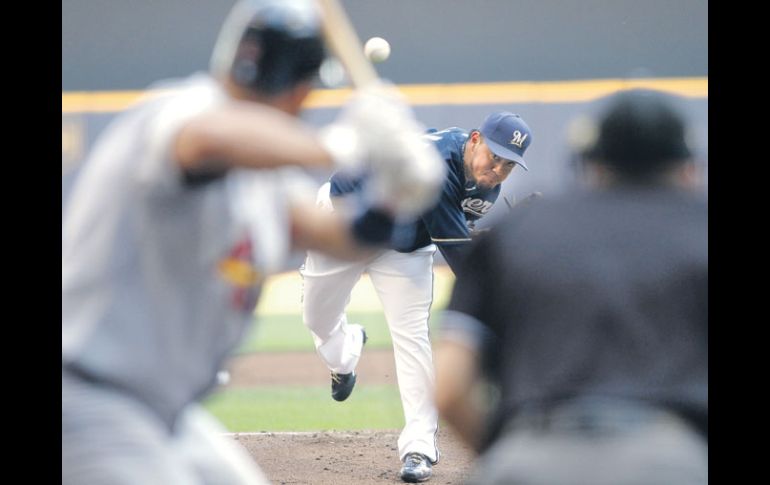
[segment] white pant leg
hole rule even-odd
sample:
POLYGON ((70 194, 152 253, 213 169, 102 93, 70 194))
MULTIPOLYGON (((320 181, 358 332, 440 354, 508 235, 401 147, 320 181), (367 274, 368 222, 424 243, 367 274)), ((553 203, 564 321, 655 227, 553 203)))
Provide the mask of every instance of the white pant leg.
POLYGON ((191 404, 172 430, 148 407, 130 395, 109 386, 86 381, 63 370, 62 375, 62 485, 265 485, 269 483, 249 454, 239 445, 223 435, 226 430, 198 404, 191 404))
POLYGON ((172 447, 172 435, 166 424, 148 407, 132 396, 107 385, 87 381, 62 369, 62 485, 166 485, 170 484, 187 485, 205 485, 186 459, 172 447))
POLYGON ((309 251, 305 263, 300 271, 303 278, 303 321, 312 334, 317 352, 330 370, 335 373, 346 374, 354 370, 360 357, 362 336, 357 326, 349 326, 344 311, 350 300, 351 291, 360 278, 365 268, 366 262, 341 261, 316 251, 309 251))
POLYGON ((368 266, 369 275, 382 303, 393 342, 398 383, 405 419, 405 426, 398 440, 399 456, 402 460, 408 452, 420 452, 434 462, 438 461, 439 453, 436 443, 436 435, 438 427, 438 416, 434 401, 435 377, 428 323, 433 294, 433 255, 436 247, 432 245, 411 253, 400 253, 396 251, 387 251, 368 266))
MULTIPOLYGON (((341 261, 317 251, 308 251, 306 259, 300 271, 303 278, 303 294, 302 298, 303 322, 311 332, 317 352, 329 369, 334 373, 346 374, 353 371, 360 357, 362 336, 358 328, 348 325, 344 310, 349 302, 352 289, 360 278, 365 268, 366 262, 341 261)), ((323 210, 333 212, 334 208, 330 198, 330 183, 327 182, 320 187, 317 194, 316 205, 323 210)))

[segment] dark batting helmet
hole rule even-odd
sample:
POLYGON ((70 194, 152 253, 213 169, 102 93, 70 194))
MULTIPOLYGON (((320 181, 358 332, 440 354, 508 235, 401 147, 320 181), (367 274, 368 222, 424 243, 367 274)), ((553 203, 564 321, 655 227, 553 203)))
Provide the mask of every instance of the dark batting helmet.
POLYGON ((211 72, 220 79, 229 78, 236 84, 263 95, 274 95, 293 88, 297 83, 313 79, 326 55, 321 30, 320 13, 310 0, 241 0, 233 8, 222 28, 211 59, 211 72))

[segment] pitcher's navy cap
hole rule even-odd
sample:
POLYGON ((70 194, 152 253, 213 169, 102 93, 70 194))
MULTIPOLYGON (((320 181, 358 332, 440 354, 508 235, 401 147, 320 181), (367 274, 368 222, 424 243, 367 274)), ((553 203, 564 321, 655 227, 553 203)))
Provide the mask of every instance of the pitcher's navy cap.
POLYGON ((519 115, 504 111, 491 114, 487 117, 479 130, 484 137, 487 145, 494 154, 502 158, 514 161, 526 170, 529 170, 523 159, 525 151, 531 143, 532 137, 530 128, 519 115))

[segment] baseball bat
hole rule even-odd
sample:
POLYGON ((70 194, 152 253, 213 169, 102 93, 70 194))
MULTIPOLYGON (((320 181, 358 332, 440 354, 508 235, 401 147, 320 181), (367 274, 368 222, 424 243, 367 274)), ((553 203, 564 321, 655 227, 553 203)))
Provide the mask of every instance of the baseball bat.
POLYGON ((378 80, 378 74, 364 53, 362 44, 349 18, 339 0, 317 0, 322 16, 322 30, 325 39, 347 72, 353 87, 363 87, 378 80))

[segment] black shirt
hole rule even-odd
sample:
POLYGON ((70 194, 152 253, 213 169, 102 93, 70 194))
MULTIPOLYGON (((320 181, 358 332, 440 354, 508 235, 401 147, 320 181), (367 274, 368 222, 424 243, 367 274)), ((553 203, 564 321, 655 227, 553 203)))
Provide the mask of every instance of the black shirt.
POLYGON ((463 276, 457 279, 448 309, 472 317, 452 319, 447 312, 446 328, 463 321, 470 335, 486 336, 481 352, 488 372, 498 381, 502 392, 496 422, 490 423, 493 428, 525 406, 546 406, 564 399, 582 396, 605 396, 645 400, 679 411, 707 434, 708 392, 708 287, 707 201, 687 193, 639 187, 573 194, 554 200, 541 199, 524 210, 513 212, 476 243, 464 263, 463 276))

